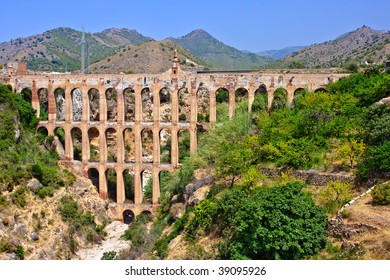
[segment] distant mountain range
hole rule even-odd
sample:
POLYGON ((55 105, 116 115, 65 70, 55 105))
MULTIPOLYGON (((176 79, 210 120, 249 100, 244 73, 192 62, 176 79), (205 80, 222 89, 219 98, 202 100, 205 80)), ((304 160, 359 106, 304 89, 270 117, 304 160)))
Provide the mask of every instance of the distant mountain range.
POLYGON ((286 47, 281 49, 275 50, 267 50, 255 53, 261 56, 264 56, 273 58, 274 60, 278 60, 283 58, 287 56, 304 48, 304 46, 293 46, 289 47, 286 47))
MULTIPOLYGON (((309 67, 338 67, 350 62, 365 63, 381 63, 385 60, 390 60, 390 34, 386 31, 376 31, 368 27, 364 26, 356 30, 344 34, 333 40, 305 47, 287 47, 280 50, 273 50, 256 53, 241 51, 225 44, 203 30, 199 29, 179 38, 170 38, 160 41, 142 35, 135 30, 111 28, 98 33, 85 33, 86 43, 88 47, 89 71, 93 73, 117 73, 121 72, 132 73, 156 73, 168 70, 171 64, 173 49, 178 49, 181 66, 186 69, 238 69, 288 68, 292 66, 309 67)), ((25 38, 18 38, 0 44, 0 64, 17 61, 25 61, 28 65, 28 69, 39 71, 72 71, 81 69, 81 50, 82 32, 69 28, 62 27, 25 38)))

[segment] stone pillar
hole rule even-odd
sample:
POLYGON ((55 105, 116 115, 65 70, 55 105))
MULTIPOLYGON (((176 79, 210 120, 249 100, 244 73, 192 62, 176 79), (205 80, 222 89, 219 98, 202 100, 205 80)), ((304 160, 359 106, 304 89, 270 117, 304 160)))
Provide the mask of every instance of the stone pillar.
POLYGON ((55 121, 56 119, 56 104, 53 87, 52 86, 52 81, 49 80, 48 83, 47 92, 48 90, 48 122, 51 123, 55 121))
POLYGON ((106 169, 104 164, 99 164, 99 191, 100 197, 104 200, 106 200, 108 197, 107 182, 106 173, 106 169))
POLYGON ((177 88, 175 88, 173 93, 172 94, 171 104, 172 108, 171 139, 171 166, 175 169, 178 165, 179 152, 178 147, 178 121, 179 123, 178 115, 179 105, 178 92, 177 88))
POLYGON ((257 87, 255 85, 251 84, 249 87, 248 92, 248 111, 251 112, 252 110, 252 106, 254 101, 255 93, 256 89, 257 91, 257 87))
POLYGON ((89 137, 88 132, 88 124, 84 122, 83 121, 81 125, 82 139, 82 162, 87 163, 89 159, 90 155, 89 137))
POLYGON ((210 102, 209 100, 210 106, 210 116, 209 118, 210 124, 215 124, 216 122, 216 90, 213 88, 211 88, 209 93, 210 97, 210 102))
POLYGON ((142 189, 141 172, 142 150, 141 132, 142 128, 141 124, 142 114, 142 103, 141 96, 142 86, 134 86, 135 96, 135 122, 134 127, 135 149, 135 154, 134 177, 134 201, 136 206, 142 204, 142 189))
POLYGON ((36 111, 36 116, 39 117, 40 113, 40 106, 39 102, 38 91, 36 86, 36 82, 34 80, 32 83, 32 90, 31 88, 32 96, 32 106, 36 111))
POLYGON ((123 123, 125 119, 124 114, 125 114, 124 109, 124 103, 125 105, 124 98, 123 89, 122 89, 118 91, 117 92, 117 122, 122 124, 123 123))
POLYGON ((89 103, 89 89, 85 87, 84 87, 81 89, 82 93, 82 113, 81 122, 84 123, 89 123, 90 108, 89 103))
POLYGON ((276 90, 272 87, 268 88, 267 95, 268 93, 268 110, 269 112, 272 110, 272 106, 274 95, 274 91, 276 90))
POLYGON ((294 96, 295 87, 291 85, 289 87, 288 85, 286 89, 288 94, 287 99, 287 105, 289 108, 292 107, 294 96))
POLYGON ((152 171, 152 180, 153 185, 152 198, 152 204, 154 205, 158 205, 159 203, 160 190, 159 171, 160 171, 158 166, 154 165, 152 171))
POLYGON ((197 148, 197 98, 196 83, 191 82, 191 92, 190 90, 191 98, 190 96, 191 101, 191 111, 190 130, 190 151, 193 155, 196 152, 197 148))
POLYGON ((229 119, 232 119, 234 115, 235 107, 235 88, 233 86, 229 86, 228 90, 229 92, 229 119))
POLYGON ((117 133, 117 163, 123 163, 124 161, 125 156, 124 153, 124 137, 123 132, 124 128, 122 124, 123 123, 117 123, 117 129, 116 127, 117 133))
POLYGON ((100 165, 105 165, 105 164, 107 160, 107 150, 106 131, 105 126, 104 124, 100 124, 99 127, 99 159, 100 165))
POLYGON ((115 169, 116 171, 116 183, 117 183, 116 187, 117 193, 117 203, 119 204, 123 204, 125 200, 125 191, 123 175, 123 167, 120 163, 118 166, 118 163, 115 169))

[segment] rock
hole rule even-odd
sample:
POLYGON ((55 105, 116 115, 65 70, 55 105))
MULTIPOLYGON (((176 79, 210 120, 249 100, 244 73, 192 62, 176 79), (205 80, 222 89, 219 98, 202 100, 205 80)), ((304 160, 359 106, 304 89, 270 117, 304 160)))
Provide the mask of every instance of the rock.
POLYGON ((39 180, 35 178, 33 178, 28 181, 27 186, 30 190, 30 191, 34 193, 40 188, 43 186, 39 180))
POLYGON ((28 232, 28 230, 25 224, 16 224, 14 228, 14 230, 17 234, 22 235, 26 235, 28 232))
POLYGON ((15 253, 8 253, 7 255, 6 253, 5 259, 8 260, 18 260, 18 258, 17 258, 15 253))
POLYGON ((89 184, 88 182, 80 178, 79 178, 74 182, 73 187, 75 188, 76 194, 79 196, 83 196, 87 191, 88 193, 89 184))
POLYGON ((40 240, 39 239, 39 235, 37 233, 33 232, 31 235, 31 239, 34 241, 40 240))
POLYGON ((185 212, 186 207, 185 206, 183 203, 176 203, 172 204, 169 211, 170 211, 170 214, 173 219, 177 219, 182 217, 185 212))
POLYGON ((210 184, 214 182, 214 177, 210 176, 207 177, 199 180, 198 179, 195 183, 191 183, 186 186, 183 192, 184 203, 185 202, 187 202, 194 192, 200 188, 208 184, 210 184))
POLYGON ((210 187, 206 186, 196 190, 190 197, 188 200, 187 205, 187 207, 190 207, 198 205, 202 200, 206 199, 208 191, 210 190, 210 187))
POLYGON ((178 195, 174 195, 171 200, 170 203, 171 205, 176 203, 181 202, 179 200, 179 196, 178 195))
POLYGON ((15 223, 15 218, 12 216, 7 216, 9 217, 5 217, 3 220, 3 224, 6 226, 10 227, 10 228, 14 227, 14 226, 16 222, 15 223))

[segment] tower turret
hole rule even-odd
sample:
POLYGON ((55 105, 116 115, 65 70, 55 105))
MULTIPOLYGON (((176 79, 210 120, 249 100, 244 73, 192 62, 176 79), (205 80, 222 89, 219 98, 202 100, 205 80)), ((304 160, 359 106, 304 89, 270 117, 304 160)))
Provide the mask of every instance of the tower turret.
POLYGON ((176 75, 177 73, 178 75, 179 68, 179 64, 177 51, 175 48, 174 53, 174 55, 172 67, 172 74, 176 75))

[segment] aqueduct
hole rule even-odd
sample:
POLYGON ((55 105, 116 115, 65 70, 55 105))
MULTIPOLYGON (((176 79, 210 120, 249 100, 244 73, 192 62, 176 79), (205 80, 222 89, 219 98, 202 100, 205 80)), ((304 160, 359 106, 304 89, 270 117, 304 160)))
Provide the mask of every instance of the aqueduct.
POLYGON ((272 109, 275 91, 284 93, 288 105, 293 103, 295 93, 301 89, 315 90, 348 75, 317 71, 230 71, 220 72, 214 71, 193 73, 180 70, 175 56, 172 68, 163 74, 131 74, 75 75, 57 74, 12 76, 8 81, 16 92, 21 92, 24 98, 29 101, 43 120, 39 122, 38 129, 44 129, 48 134, 61 136, 64 148, 60 152, 64 160, 71 166, 78 166, 84 176, 89 177, 96 186, 102 199, 110 198, 116 203, 113 210, 118 220, 125 220, 129 216, 133 217, 144 211, 152 212, 158 205, 160 190, 160 178, 161 172, 174 170, 179 167, 179 140, 185 132, 189 137, 189 150, 194 153, 197 148, 197 134, 201 126, 211 126, 217 122, 217 95, 222 90, 228 93, 227 115, 231 118, 234 114, 237 97, 245 97, 248 101, 248 109, 251 110, 256 94, 266 94, 268 98, 268 109, 272 109), (145 187, 147 176, 152 180, 152 199, 145 199, 145 187), (169 153, 164 152, 164 145, 170 145, 169 153))

